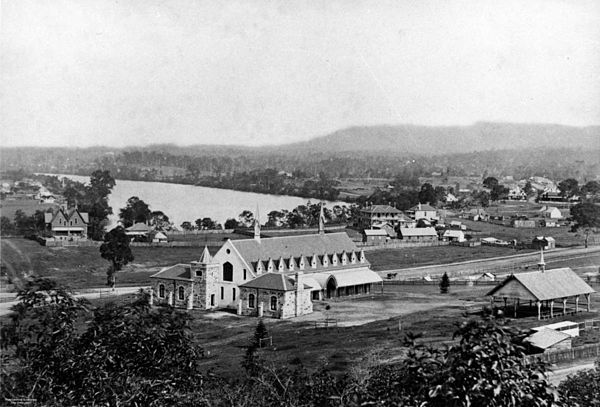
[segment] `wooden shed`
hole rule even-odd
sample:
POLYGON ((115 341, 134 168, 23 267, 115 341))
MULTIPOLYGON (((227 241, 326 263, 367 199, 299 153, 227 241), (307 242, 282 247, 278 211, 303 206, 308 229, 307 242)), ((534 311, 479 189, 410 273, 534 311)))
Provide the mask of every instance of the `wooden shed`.
POLYGON ((547 318, 552 318, 556 316, 580 312, 579 301, 581 296, 586 298, 586 311, 591 311, 591 294, 596 291, 591 287, 570 268, 561 268, 549 270, 544 270, 543 259, 539 271, 512 274, 487 294, 490 298, 492 309, 498 300, 502 300, 506 311, 509 307, 509 301, 512 306, 514 317, 516 317, 520 308, 528 303, 529 307, 522 311, 527 314, 535 304, 538 319, 547 318))

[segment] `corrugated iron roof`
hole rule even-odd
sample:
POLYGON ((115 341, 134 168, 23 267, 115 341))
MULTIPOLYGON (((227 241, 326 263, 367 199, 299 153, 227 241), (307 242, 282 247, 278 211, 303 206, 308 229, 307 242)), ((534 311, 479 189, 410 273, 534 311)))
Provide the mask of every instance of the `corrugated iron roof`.
MULTIPOLYGON (((295 280, 289 276, 281 273, 269 272, 239 286, 241 287, 279 291, 294 291, 296 286, 295 280)), ((304 289, 310 290, 312 287, 308 285, 304 284, 304 289)))
POLYGON ((403 237, 414 236, 437 236, 437 233, 433 227, 427 227, 423 228, 400 228, 400 232, 403 237))
POLYGON ((486 295, 491 296, 502 289, 509 281, 516 280, 539 301, 549 300, 593 293, 596 291, 592 288, 571 269, 567 268, 562 268, 547 270, 544 272, 538 271, 514 274, 510 276, 486 295))
POLYGON ((534 346, 541 349, 546 349, 554 345, 563 341, 572 338, 569 334, 551 329, 543 329, 538 331, 524 339, 524 341, 529 343, 534 346))

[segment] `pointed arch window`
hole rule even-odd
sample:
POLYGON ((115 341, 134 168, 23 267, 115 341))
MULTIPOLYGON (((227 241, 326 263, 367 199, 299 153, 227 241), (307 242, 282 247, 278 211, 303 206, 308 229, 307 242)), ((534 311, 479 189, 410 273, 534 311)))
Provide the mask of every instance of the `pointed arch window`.
POLYGON ((185 287, 181 286, 178 289, 178 296, 179 300, 183 300, 185 295, 184 288, 185 287))

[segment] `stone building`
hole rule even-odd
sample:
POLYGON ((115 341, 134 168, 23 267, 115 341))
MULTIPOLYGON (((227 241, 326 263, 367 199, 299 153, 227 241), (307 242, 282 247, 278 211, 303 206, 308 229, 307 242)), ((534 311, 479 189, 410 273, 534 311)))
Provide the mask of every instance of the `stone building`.
POLYGON ((192 309, 230 308, 247 315, 253 315, 251 304, 257 308, 262 302, 264 315, 286 318, 298 313, 303 314, 312 310, 312 304, 308 305, 306 301, 359 295, 371 293, 373 284, 382 284, 382 279, 372 271, 363 251, 358 249, 346 233, 325 233, 322 223, 318 234, 275 237, 261 239, 257 220, 254 239, 228 240, 212 257, 206 247, 199 261, 168 267, 153 275, 154 303, 192 309), (259 289, 250 303, 250 289, 259 289), (293 282, 299 275, 303 282, 297 287, 293 282), (271 310, 272 297, 277 297, 277 306, 271 310), (298 305, 302 310, 291 312, 298 305), (298 297, 298 289, 303 291, 298 297))

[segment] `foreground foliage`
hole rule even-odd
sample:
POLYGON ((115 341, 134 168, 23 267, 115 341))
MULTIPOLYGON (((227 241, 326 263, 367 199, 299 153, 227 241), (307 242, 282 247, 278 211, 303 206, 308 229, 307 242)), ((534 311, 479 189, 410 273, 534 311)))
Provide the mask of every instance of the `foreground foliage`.
POLYGON ((3 333, 2 396, 6 398, 31 397, 46 405, 177 406, 422 406, 542 406, 583 405, 593 399, 582 395, 597 391, 597 385, 586 387, 587 375, 562 389, 570 402, 563 405, 556 388, 548 383, 544 362, 525 362, 520 333, 493 320, 463 322, 455 333, 458 343, 447 348, 437 349, 417 345, 417 335, 407 335, 405 342, 407 353, 401 362, 386 365, 377 355, 370 355, 341 375, 333 375, 324 368, 317 372, 305 369, 297 358, 286 365, 270 363, 267 354, 259 346, 260 340, 268 335, 266 327, 259 321, 244 358, 240 373, 233 379, 216 376, 202 368, 203 351, 193 340, 188 328, 188 314, 168 308, 150 308, 144 295, 131 304, 121 305, 109 304, 90 311, 89 304, 73 298, 69 291, 46 279, 36 279, 18 294, 21 302, 15 309, 11 323, 3 333))

